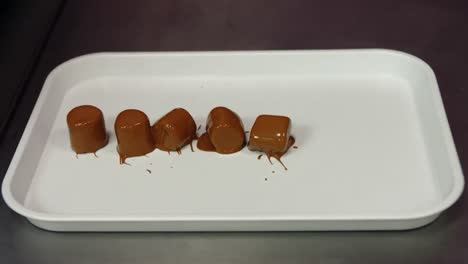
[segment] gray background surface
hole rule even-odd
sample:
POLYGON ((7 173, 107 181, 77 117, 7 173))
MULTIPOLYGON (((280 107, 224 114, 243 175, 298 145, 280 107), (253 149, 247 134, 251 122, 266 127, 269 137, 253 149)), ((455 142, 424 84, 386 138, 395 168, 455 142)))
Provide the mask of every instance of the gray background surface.
MULTIPOLYGON (((2 96, 2 115, 5 126, 0 139, 0 175, 4 175, 47 74, 60 63, 79 55, 102 51, 232 50, 277 49, 384 48, 398 49, 419 56, 430 64, 436 72, 462 166, 468 167, 468 1, 396 0, 377 1, 295 0, 290 1, 264 0, 211 0, 199 1, 179 0, 117 1, 67 0, 63 6, 57 1, 45 1, 40 5, 31 4, 19 9, 23 15, 7 14, 20 21, 14 24, 24 26, 24 36, 16 40, 20 32, 10 35, 2 34, 2 72, 2 80, 8 81, 0 88, 12 97, 2 96)), ((7 208, 4 202, 0 199, 0 263, 286 263, 468 263, 468 231, 467 198, 464 194, 457 203, 431 225, 413 231, 395 232, 308 232, 248 233, 58 233, 43 231, 32 226, 24 219, 7 208)))

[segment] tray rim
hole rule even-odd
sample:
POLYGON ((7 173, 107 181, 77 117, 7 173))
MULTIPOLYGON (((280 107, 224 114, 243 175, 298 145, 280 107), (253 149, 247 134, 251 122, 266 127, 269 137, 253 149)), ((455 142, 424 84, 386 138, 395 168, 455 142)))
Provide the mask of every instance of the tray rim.
POLYGON ((62 63, 49 73, 34 107, 4 178, 2 185, 2 195, 7 205, 15 212, 31 220, 49 222, 173 222, 202 221, 210 222, 217 221, 227 221, 231 222, 242 221, 339 221, 345 220, 350 221, 360 220, 371 221, 400 220, 414 220, 434 217, 454 204, 462 194, 464 187, 464 179, 460 163, 448 121, 435 74, 431 67, 421 59, 413 55, 398 50, 382 49, 326 49, 324 50, 283 50, 219 51, 196 51, 146 52, 101 52, 86 54, 73 58, 62 63), (236 55, 257 55, 306 54, 315 54, 318 53, 328 53, 333 54, 344 53, 377 53, 394 56, 402 56, 412 60, 425 69, 430 75, 432 85, 427 89, 432 89, 434 93, 434 106, 440 115, 438 120, 440 125, 449 157, 453 180, 452 190, 434 206, 416 213, 409 214, 404 217, 392 215, 369 216, 363 215, 341 216, 273 217, 269 216, 239 217, 177 217, 131 216, 93 216, 65 215, 40 212, 27 208, 24 204, 17 201, 12 194, 11 183, 33 128, 37 122, 37 118, 42 109, 55 77, 68 66, 91 58, 100 57, 153 56, 180 56, 193 55, 197 56, 236 55))

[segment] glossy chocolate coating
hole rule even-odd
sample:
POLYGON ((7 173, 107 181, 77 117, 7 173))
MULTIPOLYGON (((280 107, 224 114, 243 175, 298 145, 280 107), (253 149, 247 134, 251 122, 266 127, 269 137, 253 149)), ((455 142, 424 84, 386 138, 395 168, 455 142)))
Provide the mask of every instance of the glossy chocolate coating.
POLYGON ((179 151, 184 146, 191 143, 196 137, 196 126, 195 122, 193 118, 188 111, 182 108, 176 108, 168 113, 155 123, 152 127, 152 131, 155 144, 156 148, 158 148, 164 151, 179 151))
MULTIPOLYGON (((237 114, 225 107, 215 107, 209 114, 207 119, 206 132, 208 134, 210 141, 216 152, 223 154, 231 154, 240 151, 245 145, 245 134, 242 123, 237 114)), ((197 146, 203 151, 203 146, 197 146)))
POLYGON ((213 145, 210 140, 208 133, 203 133, 198 139, 197 144, 197 148, 203 151, 213 152, 217 150, 215 148, 213 145))
POLYGON ((94 153, 107 144, 107 135, 105 129, 104 119, 101 110, 96 107, 89 105, 84 105, 73 108, 67 115, 67 123, 69 131, 70 140, 72 149, 78 154, 89 153, 94 153))
POLYGON ((120 156, 120 162, 124 163, 126 158, 145 155, 153 151, 154 149, 154 144, 150 126, 149 120, 145 113, 141 111, 133 109, 129 109, 121 112, 117 117, 115 123, 115 131, 118 145, 117 149, 120 156))
POLYGON ((261 115, 257 117, 257 118, 250 132, 250 136, 248 146, 249 150, 255 151, 259 151, 264 152, 271 155, 276 154, 287 152, 290 136, 290 132, 291 122, 289 118, 285 116, 261 115))

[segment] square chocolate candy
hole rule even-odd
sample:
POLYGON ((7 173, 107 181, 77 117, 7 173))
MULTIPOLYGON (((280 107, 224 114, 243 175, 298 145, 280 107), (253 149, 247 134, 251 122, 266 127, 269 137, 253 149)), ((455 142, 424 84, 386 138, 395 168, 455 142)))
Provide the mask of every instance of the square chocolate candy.
POLYGON ((265 115, 261 115, 257 117, 257 118, 250 132, 250 137, 248 145, 249 150, 255 151, 259 151, 264 152, 268 154, 283 153, 287 151, 289 142, 290 134, 291 121, 289 117, 283 116, 265 115))

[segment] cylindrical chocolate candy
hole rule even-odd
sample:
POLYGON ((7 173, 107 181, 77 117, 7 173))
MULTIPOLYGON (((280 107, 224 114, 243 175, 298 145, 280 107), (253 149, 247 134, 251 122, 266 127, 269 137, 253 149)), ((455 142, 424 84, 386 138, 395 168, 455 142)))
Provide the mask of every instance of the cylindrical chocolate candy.
POLYGON ((207 120, 206 130, 211 143, 215 149, 216 152, 223 154, 231 154, 240 151, 245 145, 245 132, 241 121, 237 114, 225 107, 215 107, 209 114, 207 120))
POLYGON ((108 140, 105 128, 104 119, 101 110, 94 106, 88 105, 83 105, 73 108, 67 115, 67 123, 69 131, 70 140, 72 149, 78 154, 89 153, 94 153, 98 150, 106 145, 108 140))
POLYGON ((126 158, 146 155, 154 150, 154 144, 148 117, 145 113, 139 110, 129 109, 121 112, 117 117, 115 123, 115 131, 118 145, 117 149, 120 156, 120 164, 125 163, 126 158))
POLYGON ((196 137, 196 126, 195 122, 193 118, 188 111, 182 108, 176 108, 168 113, 156 122, 152 127, 153 136, 156 148, 158 148, 164 151, 179 151, 184 146, 191 143, 196 137))

